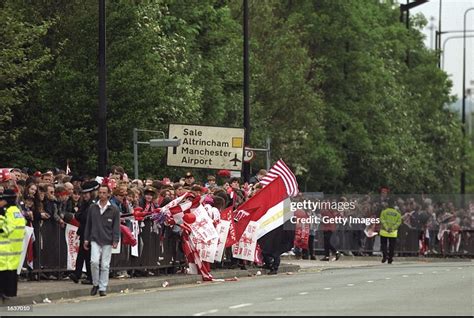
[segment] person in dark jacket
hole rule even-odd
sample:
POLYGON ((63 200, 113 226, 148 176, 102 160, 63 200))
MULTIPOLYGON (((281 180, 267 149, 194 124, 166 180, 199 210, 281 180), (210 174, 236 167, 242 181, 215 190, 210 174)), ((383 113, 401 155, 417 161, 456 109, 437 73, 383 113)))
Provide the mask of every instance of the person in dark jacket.
POLYGON ((91 253, 91 268, 93 283, 93 287, 91 290, 91 296, 95 296, 99 290, 100 296, 106 296, 106 292, 109 276, 109 269, 112 253, 112 248, 117 248, 120 238, 120 213, 116 206, 112 205, 109 200, 110 198, 110 188, 107 186, 100 186, 98 194, 99 200, 95 203, 91 204, 88 210, 88 217, 84 235, 84 247, 87 251, 90 247, 91 253))
POLYGON ((321 212, 322 224, 322 228, 324 240, 324 250, 325 256, 320 261, 330 261, 330 251, 335 255, 335 260, 339 260, 341 253, 331 244, 331 238, 336 229, 335 217, 339 216, 337 212, 331 209, 325 209, 321 212))
POLYGON ((78 283, 81 276, 84 263, 86 264, 86 270, 87 278, 81 282, 84 284, 92 284, 92 280, 91 267, 90 258, 91 260, 90 250, 86 250, 84 247, 84 236, 85 228, 87 223, 88 215, 88 210, 96 196, 97 189, 99 188, 99 183, 96 181, 91 181, 84 183, 82 189, 82 200, 79 209, 77 213, 75 213, 75 217, 80 223, 77 234, 80 238, 80 245, 79 250, 76 261, 76 268, 74 272, 69 275, 69 278, 76 283, 78 283))

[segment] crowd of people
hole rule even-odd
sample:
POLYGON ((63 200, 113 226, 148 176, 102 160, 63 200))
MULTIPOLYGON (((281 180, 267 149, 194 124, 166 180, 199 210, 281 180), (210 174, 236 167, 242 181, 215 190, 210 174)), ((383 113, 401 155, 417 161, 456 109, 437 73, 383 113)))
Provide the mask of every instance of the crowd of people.
MULTIPOLYGON (((81 241, 76 270, 68 276, 76 283, 80 280, 82 273, 82 263, 86 264, 87 276, 82 283, 92 284, 93 279, 90 264, 90 251, 87 251, 86 237, 87 211, 92 202, 98 202, 97 192, 102 184, 110 191, 109 201, 119 213, 123 224, 128 226, 127 217, 143 220, 143 216, 164 206, 176 198, 190 192, 205 198, 204 202, 220 211, 232 205, 236 208, 251 197, 263 187, 259 181, 265 177, 266 171, 262 169, 247 182, 243 183, 240 178, 232 177, 228 170, 221 170, 215 175, 209 175, 205 181, 196 180, 191 171, 174 180, 166 177, 159 180, 148 178, 144 180, 129 178, 122 166, 112 166, 107 177, 86 178, 75 175, 69 175, 60 170, 31 173, 26 170, 14 168, 0 170, 0 194, 9 189, 17 193, 17 204, 26 220, 38 236, 40 228, 55 227, 59 226, 63 228, 69 223, 79 226, 78 233, 81 241)), ((335 201, 346 201, 357 199, 356 209, 338 211, 327 209, 313 211, 306 210, 307 215, 347 216, 378 217, 386 206, 389 197, 393 200, 395 209, 400 212, 402 219, 398 235, 399 256, 405 253, 412 255, 413 251, 418 251, 420 255, 458 253, 474 253, 472 229, 474 214, 472 209, 456 207, 452 201, 435 200, 426 195, 402 197, 390 194, 388 188, 383 188, 375 195, 337 197, 335 201)), ((373 255, 376 235, 380 230, 380 224, 359 224, 350 223, 344 224, 310 224, 309 237, 302 246, 295 240, 294 253, 308 259, 316 259, 315 252, 320 248, 324 248, 324 256, 321 260, 329 260, 330 252, 338 259, 343 253, 357 255, 373 255)), ((225 258, 233 268, 246 268, 246 262, 232 258, 232 252, 228 248, 225 258)), ((215 222, 219 222, 219 212, 210 216, 215 222)), ((43 244, 48 245, 48 240, 53 241, 57 238, 44 237, 43 244)), ((303 200, 305 194, 300 194, 296 200, 303 200)), ((41 255, 46 258, 56 255, 41 255)))
MULTIPOLYGON (((432 256, 437 255, 448 256, 474 255, 474 198, 466 198, 462 208, 461 198, 447 195, 404 195, 390 194, 388 188, 382 187, 379 192, 371 195, 353 195, 339 196, 333 200, 342 202, 354 200, 357 204, 354 209, 345 209, 341 211, 305 210, 308 216, 313 215, 320 217, 329 214, 333 218, 337 216, 346 217, 354 217, 370 219, 380 218, 382 211, 388 207, 388 201, 392 202, 394 208, 401 213, 401 222, 398 232, 397 252, 401 256, 432 256)), ((309 250, 297 246, 293 251, 297 257, 316 259, 312 253, 313 249, 324 248, 326 256, 322 260, 327 260, 329 248, 339 258, 337 249, 348 255, 360 256, 371 255, 379 251, 373 247, 381 230, 381 224, 360 224, 348 222, 347 224, 311 224, 310 229, 309 250), (327 237, 330 232, 332 239, 327 237)))
MULTIPOLYGON (((120 213, 122 224, 130 226, 130 219, 142 220, 144 216, 157 210, 187 192, 207 198, 202 202, 212 205, 220 211, 232 204, 236 208, 262 187, 258 181, 265 176, 266 170, 261 170, 247 183, 242 183, 240 178, 231 177, 230 171, 224 170, 219 171, 217 175, 209 175, 204 182, 198 182, 190 171, 173 181, 166 177, 160 180, 149 178, 144 180, 136 179, 131 181, 122 166, 112 166, 107 177, 86 178, 74 175, 67 175, 64 170, 29 173, 17 168, 2 169, 0 175, 0 194, 7 189, 13 189, 17 195, 17 204, 22 212, 29 226, 34 227, 36 238, 40 236, 40 228, 42 233, 52 232, 54 227, 64 228, 68 222, 79 227, 77 233, 80 238, 80 248, 78 256, 76 269, 69 277, 76 282, 80 280, 83 262, 87 267, 87 278, 82 281, 86 284, 92 284, 92 277, 89 260, 91 253, 84 250, 84 243, 86 235, 87 212, 92 202, 97 202, 99 186, 104 185, 110 189, 109 201, 120 213)), ((230 266, 234 268, 245 268, 245 262, 232 258, 231 251, 226 250, 227 260, 231 261, 230 266)), ((42 247, 57 243, 57 237, 42 235, 42 247)), ((41 251, 43 260, 50 259, 58 256, 45 249, 41 251)), ((214 213, 211 217, 218 223, 219 213, 214 213)), ((119 275, 128 276, 127 271, 121 271, 119 275)), ((39 249, 34 248, 35 255, 39 249)))

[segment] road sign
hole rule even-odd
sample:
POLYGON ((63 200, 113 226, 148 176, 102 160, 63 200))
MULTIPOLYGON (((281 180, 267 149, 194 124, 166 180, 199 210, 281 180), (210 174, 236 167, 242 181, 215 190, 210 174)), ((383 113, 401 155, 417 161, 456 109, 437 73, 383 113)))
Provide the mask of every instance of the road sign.
POLYGON ((252 150, 245 149, 244 156, 244 162, 248 163, 248 162, 252 161, 255 157, 255 152, 252 150))
POLYGON ((167 159, 167 165, 172 166, 218 169, 241 170, 242 168, 244 141, 244 129, 193 125, 170 124, 168 137, 174 139, 181 139, 181 144, 176 147, 168 148, 167 159))

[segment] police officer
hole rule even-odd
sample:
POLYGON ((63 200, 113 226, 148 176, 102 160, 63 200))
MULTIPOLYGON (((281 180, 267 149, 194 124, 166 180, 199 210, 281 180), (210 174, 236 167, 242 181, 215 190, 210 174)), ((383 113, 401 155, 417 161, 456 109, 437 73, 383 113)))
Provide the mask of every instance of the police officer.
POLYGON ((0 296, 4 299, 17 296, 17 275, 16 271, 19 266, 23 244, 23 240, 25 233, 25 229, 26 221, 16 204, 16 193, 10 189, 6 189, 0 196, 0 296))
POLYGON ((388 207, 381 212, 380 217, 381 227, 380 231, 381 245, 382 255, 383 253, 382 263, 385 263, 388 259, 388 264, 391 264, 393 261, 394 252, 397 238, 398 234, 398 228, 401 224, 401 215, 399 211, 394 208, 394 204, 393 200, 388 200, 388 207), (388 244, 388 253, 387 250, 387 242, 388 244))

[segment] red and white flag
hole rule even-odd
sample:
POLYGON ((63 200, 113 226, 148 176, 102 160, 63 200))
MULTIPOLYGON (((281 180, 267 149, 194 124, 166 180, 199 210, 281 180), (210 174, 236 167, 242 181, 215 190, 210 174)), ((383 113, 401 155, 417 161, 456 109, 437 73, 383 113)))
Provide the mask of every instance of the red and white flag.
MULTIPOLYGON (((235 238, 240 241, 244 233, 248 232, 252 233, 252 244, 254 238, 260 239, 269 233, 283 226, 290 218, 293 213, 290 208, 290 197, 297 195, 299 191, 297 181, 293 173, 282 160, 279 160, 270 170, 266 177, 261 181, 265 186, 246 202, 245 202, 234 211, 234 218, 235 238), (254 230, 255 222, 259 225, 254 231, 249 231, 248 226, 251 226, 254 230)), ((233 257, 246 259, 250 256, 248 250, 245 255, 233 257)), ((249 234, 246 234, 244 239, 250 242, 249 234)), ((255 246, 252 246, 252 257, 255 252, 255 246)))
POLYGON ((276 206, 285 200, 288 196, 287 190, 281 177, 276 177, 270 184, 259 191, 247 201, 238 207, 234 212, 234 217, 233 217, 235 233, 235 237, 237 241, 240 239, 250 221, 254 221, 256 222, 273 207, 276 206))
POLYGON ((284 183, 290 197, 296 196, 299 193, 298 184, 295 176, 291 170, 284 162, 282 159, 281 159, 276 162, 274 166, 272 166, 264 178, 260 182, 264 187, 269 184, 279 176, 281 177, 284 183))
POLYGON ((214 261, 218 240, 218 234, 213 225, 213 222, 208 215, 205 209, 201 204, 200 196, 187 192, 186 194, 172 201, 160 210, 160 212, 173 219, 175 223, 183 229, 182 240, 182 244, 183 250, 189 265, 190 269, 194 268, 199 271, 204 281, 212 280, 213 278, 210 271, 209 261, 214 261), (196 222, 189 224, 184 223, 183 217, 185 213, 193 213, 196 217, 196 222))

